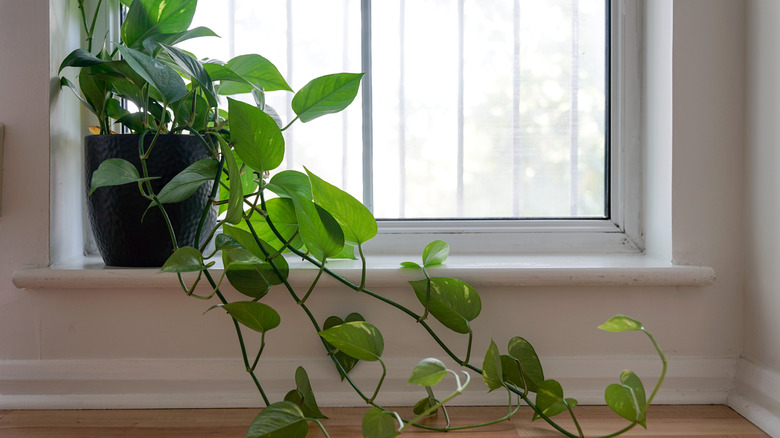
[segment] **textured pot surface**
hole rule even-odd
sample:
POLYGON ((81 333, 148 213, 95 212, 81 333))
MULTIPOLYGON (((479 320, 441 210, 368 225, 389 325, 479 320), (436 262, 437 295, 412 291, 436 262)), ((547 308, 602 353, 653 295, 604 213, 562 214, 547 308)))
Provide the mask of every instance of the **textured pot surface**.
MULTIPOLYGON (((97 245, 105 264, 109 266, 144 267, 160 267, 174 251, 170 235, 161 213, 157 207, 150 208, 144 216, 150 201, 141 196, 137 184, 127 184, 122 186, 102 187, 87 197, 88 214, 97 245)), ((156 193, 177 174, 195 161, 208 157, 206 149, 195 136, 179 135, 160 135, 147 162, 148 176, 160 178, 151 182, 156 193)), ((133 164, 142 175, 138 144, 140 136, 135 134, 95 135, 85 137, 85 185, 88 192, 92 175, 102 162, 111 158, 122 158, 133 164)), ((202 212, 206 205, 213 183, 209 182, 203 185, 191 198, 178 203, 164 205, 174 229, 179 246, 195 246, 195 236, 202 212)), ((216 209, 211 210, 204 231, 214 226, 216 219, 216 209)), ((145 139, 146 147, 151 142, 153 135, 147 135, 145 139)))

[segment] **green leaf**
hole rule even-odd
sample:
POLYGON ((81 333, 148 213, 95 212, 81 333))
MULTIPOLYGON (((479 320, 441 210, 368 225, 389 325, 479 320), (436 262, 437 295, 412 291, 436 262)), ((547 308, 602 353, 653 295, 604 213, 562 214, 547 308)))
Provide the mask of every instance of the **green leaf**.
POLYGON ((302 400, 301 408, 305 416, 309 418, 328 419, 321 411, 317 404, 307 373, 303 367, 299 366, 296 370, 295 375, 295 380, 298 392, 301 394, 302 400))
MULTIPOLYGON (((545 381, 539 386, 536 401, 536 405, 546 417, 552 417, 568 410, 563 395, 563 390, 561 386, 557 381, 551 379, 545 381)), ((536 412, 531 420, 535 420, 541 418, 536 412)))
POLYGON ((643 325, 638 321, 627 316, 623 315, 615 315, 598 327, 599 329, 610 332, 637 331, 643 329, 643 325))
POLYGON ((427 267, 443 263, 448 257, 450 249, 448 244, 441 240, 436 240, 425 246, 422 255, 423 265, 427 267))
MULTIPOLYGON (((416 403, 413 408, 413 413, 416 415, 420 415, 439 402, 437 400, 430 397, 425 397, 416 403)), ((429 415, 435 415, 438 410, 437 410, 430 413, 429 415)))
POLYGON ((647 403, 646 396, 643 384, 636 374, 629 370, 623 370, 620 376, 621 384, 610 384, 605 390, 605 399, 609 407, 620 416, 630 421, 635 421, 646 428, 646 412, 647 403))
POLYGON ((87 67, 110 62, 109 60, 101 59, 81 48, 79 48, 68 54, 59 66, 58 73, 60 73, 65 67, 87 67))
POLYGON ((230 95, 251 92, 253 88, 259 88, 268 91, 284 90, 288 91, 292 90, 274 64, 262 56, 255 54, 247 54, 238 56, 228 61, 228 63, 224 66, 251 84, 250 86, 236 82, 222 84, 219 90, 219 94, 224 95, 230 95))
POLYGON ((259 269, 258 264, 238 262, 234 262, 226 267, 226 276, 231 285, 239 292, 247 296, 254 298, 260 298, 266 295, 270 289, 270 285, 263 276, 259 269))
MULTIPOLYGON (((346 373, 348 373, 357 364, 358 360, 338 350, 333 357, 339 362, 346 373)), ((323 325, 324 330, 331 328, 344 323, 345 321, 337 316, 330 316, 325 321, 323 325)), ((362 316, 356 313, 352 313, 346 318, 346 322, 363 321, 365 320, 362 316)), ((339 369, 341 380, 344 380, 345 377, 339 369)), ((329 344, 332 348, 336 348, 329 344)))
POLYGON ((280 196, 289 198, 295 193, 306 199, 311 200, 313 199, 312 183, 307 175, 301 172, 292 170, 287 170, 275 174, 270 180, 266 186, 266 188, 280 196))
POLYGON ((209 103, 212 107, 217 105, 216 94, 212 81, 200 62, 192 56, 177 48, 163 44, 159 45, 168 53, 177 65, 189 75, 193 81, 197 83, 205 93, 209 103))
POLYGON ((355 249, 355 246, 348 243, 345 243, 341 251, 337 254, 331 257, 333 259, 340 259, 357 260, 355 249))
MULTIPOLYGON (((240 170, 233 153, 230 149, 223 145, 223 152, 227 166, 229 178, 229 191, 227 213, 225 217, 226 222, 232 224, 237 224, 241 222, 244 213, 243 206, 243 182, 240 174, 240 170)), ((220 143, 225 141, 220 138, 220 143)))
POLYGON ((280 323, 280 315, 271 307, 263 303, 252 301, 240 301, 224 304, 219 306, 226 310, 230 315, 240 323, 251 329, 261 333, 265 332, 277 327, 280 323))
POLYGON ((252 84, 226 66, 215 62, 206 62, 202 65, 214 83, 219 82, 215 87, 218 94, 222 95, 227 94, 222 91, 226 86, 228 82, 235 82, 251 90, 255 89, 252 84))
POLYGON ((501 359, 499 351, 495 343, 492 339, 483 361, 483 369, 482 374, 483 380, 490 391, 503 387, 503 372, 501 359))
POLYGON ((212 30, 206 27, 201 26, 184 31, 173 33, 157 34, 149 37, 143 40, 143 45, 149 53, 153 52, 155 47, 157 47, 160 43, 172 46, 187 40, 200 37, 218 37, 218 35, 212 30))
POLYGON ((189 130, 200 132, 205 131, 208 121, 209 103, 200 92, 196 93, 199 89, 189 91, 186 96, 175 103, 170 107, 174 110, 175 127, 185 127, 189 130), (195 98, 195 106, 194 113, 192 106, 195 98))
POLYGON ((308 424, 304 418, 304 414, 296 404, 288 401, 283 401, 272 404, 261 411, 253 421, 247 433, 246 438, 305 438, 308 432, 308 424))
POLYGON ((291 193, 291 198, 294 206, 301 237, 311 255, 317 259, 324 262, 327 258, 331 258, 341 253, 344 246, 344 236, 341 228, 336 220, 326 211, 312 202, 295 193, 291 193))
POLYGON ((517 360, 508 355, 501 355, 500 358, 502 366, 502 379, 503 381, 513 385, 517 388, 521 389, 525 387, 523 377, 520 372, 520 368, 517 360))
POLYGON ((376 407, 373 407, 365 413, 362 423, 362 432, 364 438, 389 438, 397 436, 399 434, 396 428, 395 416, 391 413, 376 407))
POLYGON ((383 337, 377 328, 368 322, 360 321, 347 322, 319 332, 320 336, 336 348, 348 355, 360 360, 373 361, 379 360, 384 348, 383 337))
POLYGON ((172 34, 186 31, 191 24, 196 8, 197 0, 134 0, 130 6, 121 28, 121 38, 124 45, 135 48, 141 48, 144 40, 150 37, 160 34, 172 34))
POLYGON ((257 107, 232 99, 228 99, 231 133, 231 139, 236 152, 246 165, 260 172, 266 172, 274 169, 280 165, 284 157, 285 142, 280 129, 271 117, 257 107))
MULTIPOLYGON (((533 392, 537 392, 539 385, 545 380, 542 367, 538 356, 533 347, 528 341, 521 337, 513 337, 508 344, 508 352, 511 357, 517 360, 528 387, 528 391, 533 392)), ((526 389, 520 380, 520 388, 526 389)))
MULTIPOLYGON (((254 237, 248 232, 240 228, 224 225, 223 229, 225 233, 234 239, 244 248, 257 258, 256 267, 268 283, 272 285, 280 284, 289 276, 289 266, 286 260, 281 256, 277 256, 273 258, 274 263, 281 273, 283 277, 280 277, 269 263, 265 261, 266 257, 254 237)), ((261 239, 260 243, 269 255, 277 254, 278 250, 261 239)))
POLYGON ((206 269, 203 263, 202 253, 194 247, 183 247, 176 250, 165 262, 159 272, 172 272, 177 273, 202 271, 206 269))
POLYGON ((375 218, 365 206, 351 195, 332 185, 305 169, 310 181, 314 202, 326 210, 337 220, 344 232, 345 241, 361 244, 373 238, 377 233, 377 223, 375 218))
POLYGON ((187 199, 191 196, 206 182, 213 181, 216 177, 218 169, 218 163, 215 159, 206 158, 195 162, 187 167, 168 182, 160 191, 156 198, 162 203, 173 203, 180 202, 187 199))
MULTIPOLYGON (((100 122, 105 121, 106 113, 106 106, 110 96, 109 92, 110 88, 108 83, 98 76, 91 75, 86 72, 82 72, 78 78, 80 87, 85 99, 89 104, 88 108, 90 107, 94 109, 93 112, 100 122)), ((104 135, 108 133, 107 126, 102 126, 104 135)))
POLYGON ((102 162, 92 176, 89 194, 91 195, 97 188, 109 186, 115 186, 155 179, 152 177, 145 179, 141 178, 135 166, 129 162, 125 160, 117 158, 109 159, 102 162))
POLYGON ((293 110, 304 123, 324 115, 341 111, 351 104, 357 94, 363 74, 340 73, 320 77, 311 81, 295 94, 291 104, 293 110))
POLYGON ((413 262, 407 262, 401 262, 400 266, 404 269, 414 269, 419 270, 423 268, 418 264, 413 262))
POLYGON ((223 251, 240 248, 241 249, 247 249, 239 243, 236 239, 231 236, 227 234, 218 234, 215 238, 215 248, 219 251, 223 251))
POLYGON ((408 382, 410 384, 414 384, 422 386, 435 386, 445 378, 448 372, 446 367, 440 360, 433 358, 427 358, 418 363, 413 370, 408 382))
POLYGON ((60 88, 67 86, 76 96, 82 104, 94 114, 97 116, 97 112, 95 108, 81 95, 77 87, 69 80, 65 77, 60 78, 60 88))
MULTIPOLYGON (((429 308, 429 312, 446 327, 458 333, 466 334, 470 332, 469 322, 477 317, 481 310, 481 300, 475 289, 463 281, 453 278, 431 277, 429 308)), ((419 301, 425 306, 427 291, 427 279, 409 282, 412 286, 419 301)))
MULTIPOLYGON (((297 218, 292 200, 288 198, 273 198, 266 201, 266 210, 276 229, 282 236, 286 240, 293 239, 291 246, 295 248, 299 248, 303 245, 300 235, 296 235, 298 228, 297 218)), ((269 226, 265 218, 258 214, 254 214, 250 220, 253 228, 258 236, 275 248, 282 248, 283 245, 269 226)), ((248 232, 248 226, 243 222, 236 226, 248 232)))
POLYGON ((225 273, 231 285, 238 291, 243 294, 253 298, 260 298, 266 294, 270 289, 270 283, 265 277, 261 271, 262 260, 256 257, 245 249, 235 249, 223 250, 222 254, 223 264, 225 268, 225 273))
POLYGON ((187 94, 187 88, 181 76, 169 66, 139 51, 119 45, 119 50, 127 64, 152 87, 159 92, 166 104, 175 102, 183 97, 187 94))

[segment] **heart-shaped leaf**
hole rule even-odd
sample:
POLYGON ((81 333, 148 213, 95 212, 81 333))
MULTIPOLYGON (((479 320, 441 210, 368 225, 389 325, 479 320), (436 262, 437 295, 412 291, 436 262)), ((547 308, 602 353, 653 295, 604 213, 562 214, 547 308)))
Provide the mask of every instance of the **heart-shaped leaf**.
POLYGON ((495 343, 492 339, 487 350, 483 361, 482 374, 483 380, 490 391, 503 387, 504 378, 503 377, 503 371, 501 359, 499 351, 495 343))
POLYGON ((299 366, 296 370, 295 375, 295 379, 297 392, 301 397, 300 406, 305 416, 309 418, 326 419, 327 417, 321 411, 317 404, 307 373, 304 368, 299 366))
POLYGON ((422 386, 435 386, 445 378, 448 372, 446 367, 440 360, 433 358, 427 358, 418 363, 413 370, 408 382, 410 384, 414 384, 422 386))
POLYGON ((218 164, 214 159, 206 158, 195 162, 183 170, 168 182, 160 191, 157 196, 158 200, 163 203, 174 203, 184 201, 193 195, 202 185, 215 179, 217 174, 218 164))
POLYGON ((287 170, 278 173, 273 176, 266 186, 267 189, 282 197, 290 198, 293 194, 297 194, 306 199, 313 200, 312 187, 308 175, 298 171, 291 170, 287 170))
POLYGON ((391 413, 376 407, 373 407, 365 413, 362 423, 362 432, 364 438, 391 438, 398 435, 396 428, 395 416, 391 413))
MULTIPOLYGON (((365 321, 365 320, 359 313, 351 313, 343 320, 337 316, 331 316, 326 319, 323 325, 323 329, 326 330, 330 328, 345 323, 343 322, 365 321)), ((334 357, 347 374, 357 364, 358 360, 340 351, 336 351, 334 357)), ((344 380, 345 377, 339 369, 341 380, 344 380)), ((334 348, 331 344, 332 349, 334 348)))
POLYGON ((131 68, 159 93, 162 98, 164 103, 169 104, 175 102, 183 97, 187 94, 187 89, 183 79, 177 72, 167 65, 162 62, 134 49, 120 45, 118 47, 124 59, 131 68))
MULTIPOLYGON (((432 277, 430 281, 430 287, 429 312, 446 327, 458 333, 466 334, 470 332, 469 322, 477 317, 481 310, 481 300, 475 289, 463 281, 454 278, 432 277)), ((422 304, 425 306, 428 292, 428 280, 409 281, 414 289, 416 295, 422 304)))
POLYGON ((262 333, 277 327, 280 323, 280 315, 271 307, 263 303, 252 301, 240 301, 224 304, 219 306, 226 310, 230 315, 240 323, 253 330, 262 333))
POLYGON ((165 262, 159 272, 170 272, 177 273, 202 271, 206 269, 204 265, 201 252, 195 248, 191 247, 183 247, 176 250, 165 262))
POLYGON ((384 348, 383 338, 379 330, 373 325, 367 322, 361 321, 355 321, 353 322, 347 322, 319 332, 320 336, 336 348, 348 355, 360 360, 373 361, 379 360, 384 348))
POLYGON ((292 109, 304 123, 324 115, 341 111, 351 104, 357 94, 363 74, 340 73, 320 77, 311 81, 295 94, 291 103, 292 109))
MULTIPOLYGON (((421 415, 430 408, 438 403, 438 400, 430 397, 425 397, 416 403, 413 408, 413 413, 416 415, 421 415)), ((437 413, 437 409, 429 414, 430 415, 434 415, 437 413)))
POLYGON ((270 284, 261 271, 262 261, 247 250, 242 248, 223 250, 222 254, 223 264, 225 268, 225 273, 231 285, 238 291, 243 294, 253 298, 262 298, 270 289, 270 284))
POLYGON ((259 172, 271 171, 280 165, 284 157, 285 142, 281 132, 275 121, 267 114, 257 107, 232 99, 228 99, 228 103, 230 119, 231 139, 236 152, 246 165, 259 172))
POLYGON ((642 382, 634 373, 629 370, 624 370, 620 376, 621 384, 609 384, 605 390, 605 399, 609 407, 620 416, 630 421, 635 421, 646 428, 646 408, 647 404, 645 392, 642 382))
POLYGON ((251 85, 243 84, 237 81, 232 81, 228 83, 223 83, 218 94, 229 95, 243 93, 248 93, 255 89, 261 89, 265 91, 272 91, 281 90, 292 91, 284 78, 273 63, 261 56, 256 54, 239 55, 228 61, 225 67, 240 77, 251 85))
POLYGON ((441 240, 436 240, 425 246, 422 255, 423 265, 426 267, 441 264, 447 259, 450 249, 448 244, 441 240))
POLYGON ((335 218, 319 206, 295 193, 291 193, 291 197, 294 206, 301 237, 309 252, 317 259, 324 262, 327 258, 331 258, 340 254, 344 246, 344 233, 335 218))
POLYGON ((638 321, 625 315, 617 315, 612 317, 607 321, 598 327, 599 329, 611 332, 633 331, 642 330, 643 328, 642 324, 638 321))
POLYGON ((544 380, 543 370, 538 356, 533 347, 528 341, 521 337, 513 337, 508 344, 508 352, 510 356, 517 360, 524 379, 519 382, 521 388, 525 389, 525 385, 521 385, 523 380, 526 383, 530 392, 536 392, 539 386, 544 380))
POLYGON ((377 233, 377 224, 376 220, 369 210, 360 202, 351 195, 328 183, 306 169, 311 185, 312 194, 315 203, 330 213, 338 222, 344 232, 345 241, 361 244, 373 238, 377 233))
POLYGON ((121 38, 124 45, 140 49, 147 38, 160 34, 172 34, 185 31, 189 28, 195 13, 197 0, 168 0, 164 1, 154 0, 134 0, 130 5, 121 28, 121 38))
POLYGON ((110 60, 101 59, 85 50, 79 47, 69 54, 62 62, 59 67, 58 72, 59 74, 65 67, 86 67, 111 62, 110 60))
POLYGON ((190 76, 193 82, 198 84, 205 94, 210 106, 217 106, 216 93, 212 81, 208 74, 203 67, 200 61, 189 54, 177 48, 161 43, 160 45, 180 68, 190 76))
POLYGON ((520 371, 520 367, 518 361, 509 355, 501 355, 500 358, 502 366, 502 378, 504 382, 514 385, 517 388, 523 389, 525 386, 523 377, 520 371))
POLYGON ((153 179, 155 177, 145 178, 141 178, 137 170, 133 164, 123 159, 114 158, 103 161, 95 171, 92 176, 89 194, 91 195, 96 189, 101 187, 122 185, 130 183, 135 183, 153 179))
MULTIPOLYGON (((557 381, 551 379, 545 381, 539 385, 536 400, 536 406, 545 416, 552 417, 566 411, 567 410, 567 406, 563 396, 563 390, 561 386, 557 381)), ((536 412, 531 420, 535 420, 541 417, 536 412)))
POLYGON ((254 237, 248 232, 240 228, 224 225, 223 229, 226 234, 231 237, 244 248, 257 258, 252 262, 265 279, 268 284, 273 285, 280 284, 289 276, 289 266, 286 260, 282 256, 278 254, 278 250, 263 240, 259 240, 266 252, 270 255, 277 254, 273 259, 275 266, 281 273, 281 278, 273 268, 269 262, 265 262, 266 257, 254 237))
POLYGON ((261 411, 253 421, 247 433, 246 438, 305 438, 308 432, 308 424, 304 418, 304 414, 296 404, 288 401, 283 401, 272 404, 261 411))

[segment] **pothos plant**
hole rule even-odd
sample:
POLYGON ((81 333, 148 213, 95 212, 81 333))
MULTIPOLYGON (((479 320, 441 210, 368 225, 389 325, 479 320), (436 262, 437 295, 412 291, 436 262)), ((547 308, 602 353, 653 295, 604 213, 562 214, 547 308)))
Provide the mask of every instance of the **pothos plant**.
MULTIPOLYGON (((576 417, 577 400, 565 397, 561 384, 545 375, 539 358, 529 340, 516 335, 503 350, 493 340, 478 360, 472 360, 472 322, 481 312, 481 299, 474 287, 456 278, 432 276, 429 270, 446 262, 450 248, 444 241, 433 241, 423 248, 421 262, 402 262, 400 268, 417 272, 420 279, 408 282, 420 304, 413 309, 368 289, 366 259, 362 247, 377 234, 377 223, 371 212, 355 198, 309 171, 277 170, 284 158, 284 132, 296 121, 305 122, 345 109, 355 99, 362 74, 341 73, 316 78, 293 94, 291 106, 297 117, 285 124, 265 102, 266 91, 293 91, 273 64, 259 55, 243 55, 224 63, 200 60, 173 45, 191 37, 213 35, 207 28, 188 29, 197 4, 195 0, 122 0, 129 8, 122 30, 123 43, 110 53, 104 46, 97 54, 90 53, 94 19, 91 25, 79 0, 89 47, 72 52, 61 66, 82 68, 79 80, 83 103, 98 116, 100 132, 110 133, 111 119, 138 133, 188 132, 197 135, 212 156, 186 169, 157 194, 142 183, 155 177, 119 161, 105 164, 92 180, 92 187, 136 183, 154 207, 164 211, 166 202, 187 197, 209 180, 214 182, 210 202, 220 208, 221 216, 214 228, 198 230, 209 238, 199 247, 177 247, 160 272, 175 273, 186 296, 216 301, 208 310, 221 309, 232 319, 245 367, 265 406, 249 427, 247 437, 305 437, 312 422, 329 436, 305 368, 299 366, 291 378, 291 389, 281 401, 270 401, 263 387, 261 358, 267 338, 283 317, 263 300, 271 291, 288 294, 310 321, 313 336, 317 336, 340 377, 368 407, 362 422, 363 436, 373 438, 395 437, 411 427, 440 431, 475 428, 510 419, 523 403, 534 409, 533 419, 542 419, 566 437, 585 437, 576 417), (398 312, 398 317, 420 326, 441 348, 442 353, 460 369, 452 370, 440 359, 426 358, 411 370, 409 383, 423 387, 422 396, 414 405, 414 418, 406 418, 376 402, 386 376, 383 336, 379 328, 359 314, 321 316, 306 304, 323 275, 398 312), (510 395, 507 415, 479 424, 454 424, 447 413, 447 404, 466 389, 473 374, 480 375, 488 391, 501 390, 510 395), (315 278, 304 291, 291 286, 287 254, 303 260, 318 270, 315 278), (360 362, 377 362, 380 369, 374 389, 360 388, 350 377, 350 371, 360 362), (360 281, 356 283, 328 269, 328 261, 338 258, 353 258, 363 266, 360 281), (439 336, 442 329, 464 335, 463 345, 453 349, 439 336), (254 105, 227 98, 227 111, 220 106, 221 96, 251 92, 254 105), (246 330, 260 332, 260 342, 253 353, 244 336, 246 330), (230 302, 223 291, 225 281, 246 298, 230 302), (560 414, 569 414, 575 430, 568 430, 553 419, 560 414), (454 387, 438 396, 434 391, 449 375, 454 387), (138 111, 121 110, 120 97, 136 104, 138 111), (196 293, 196 286, 205 279, 207 294, 196 293), (184 273, 195 273, 193 281, 184 281, 184 273), (435 414, 444 418, 437 423, 427 419, 435 414)), ((599 327, 610 332, 639 331, 647 335, 662 361, 661 376, 648 396, 638 375, 626 369, 605 391, 605 402, 628 423, 610 436, 619 435, 638 425, 646 427, 646 413, 664 378, 667 364, 662 349, 639 321, 618 314, 599 327)), ((61 81, 80 94, 69 80, 61 81)))

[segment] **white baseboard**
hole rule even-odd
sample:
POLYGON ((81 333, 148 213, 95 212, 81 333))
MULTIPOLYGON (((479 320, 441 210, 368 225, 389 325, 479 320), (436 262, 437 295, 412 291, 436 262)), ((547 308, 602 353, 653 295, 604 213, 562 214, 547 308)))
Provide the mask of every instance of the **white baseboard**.
MULTIPOLYGON (((87 409, 260 407, 262 400, 240 361, 227 359, 182 359, 148 360, 46 360, 0 361, 0 409, 87 409)), ((630 356, 605 358, 577 357, 542 358, 546 376, 560 381, 567 397, 577 398, 581 404, 603 404, 603 390, 610 383, 617 382, 620 371, 625 368, 633 370, 651 387, 660 373, 660 361, 655 357, 630 356)), ((736 358, 671 357, 666 381, 659 392, 655 403, 698 404, 724 404, 732 387, 736 358)), ((293 388, 293 374, 298 364, 304 364, 309 375, 320 406, 364 406, 346 382, 340 382, 332 364, 324 357, 313 358, 260 360, 258 377, 271 401, 281 400, 286 392, 293 388)), ((388 374, 377 402, 388 406, 412 404, 426 395, 423 389, 406 383, 410 372, 420 359, 402 358, 386 359, 388 374)), ((453 404, 466 405, 495 405, 507 403, 506 395, 495 392, 488 394, 480 376, 473 374, 470 386, 453 404)), ((361 363, 349 374, 365 394, 371 395, 381 372, 379 363, 361 363)), ((444 394, 455 386, 445 380, 436 390, 436 394, 444 394)))
POLYGON ((746 359, 742 358, 737 361, 735 389, 728 397, 729 406, 770 435, 776 437, 780 437, 780 374, 776 373, 746 359))

